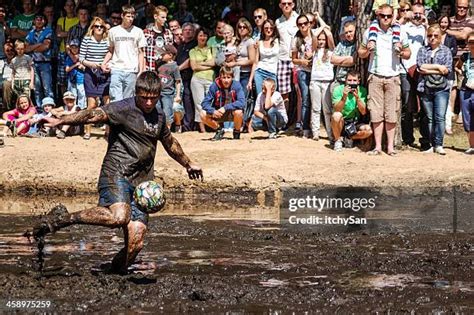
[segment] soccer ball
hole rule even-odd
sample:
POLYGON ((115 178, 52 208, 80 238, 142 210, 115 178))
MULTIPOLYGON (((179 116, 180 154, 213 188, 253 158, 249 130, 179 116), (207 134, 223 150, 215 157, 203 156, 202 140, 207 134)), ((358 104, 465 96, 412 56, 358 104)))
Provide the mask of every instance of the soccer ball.
POLYGON ((166 203, 166 199, 165 194, 163 189, 157 182, 153 181, 146 181, 141 183, 135 188, 134 193, 134 199, 137 204, 142 211, 148 213, 155 213, 162 210, 166 203))

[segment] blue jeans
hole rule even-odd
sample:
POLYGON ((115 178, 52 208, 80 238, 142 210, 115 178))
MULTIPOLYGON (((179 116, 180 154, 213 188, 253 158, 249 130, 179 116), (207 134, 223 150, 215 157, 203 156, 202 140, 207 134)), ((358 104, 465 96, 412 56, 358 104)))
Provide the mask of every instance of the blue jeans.
POLYGON ((298 84, 301 92, 302 106, 302 114, 303 130, 311 130, 310 125, 311 110, 311 106, 309 94, 309 89, 311 74, 312 73, 301 70, 297 71, 298 80, 298 84))
POLYGON ((111 80, 109 89, 110 97, 110 101, 118 101, 127 98, 129 98, 135 95, 135 86, 137 75, 136 73, 122 71, 120 70, 111 70, 111 80))
POLYGON ((429 125, 430 140, 433 147, 441 146, 443 145, 443 141, 445 129, 445 117, 449 100, 449 90, 443 90, 441 91, 427 91, 421 95, 422 105, 428 119, 429 125))
POLYGON ((257 95, 261 93, 262 91, 262 85, 264 80, 268 78, 270 78, 274 80, 275 82, 275 88, 277 88, 277 78, 276 74, 270 72, 259 68, 255 72, 254 79, 256 87, 257 95))
POLYGON ((164 111, 166 118, 167 123, 170 124, 173 122, 173 110, 174 94, 172 95, 166 95, 162 94, 158 103, 157 101, 156 108, 160 107, 164 111))
POLYGON ((43 63, 34 63, 35 79, 34 86, 35 84, 35 92, 34 90, 36 106, 42 111, 42 99, 45 97, 49 97, 54 98, 52 86, 52 71, 51 64, 47 62, 43 63))
POLYGON ((460 90, 460 99, 462 110, 462 114, 464 130, 467 132, 474 132, 474 90, 471 90, 468 89, 464 90, 460 90))
POLYGON ((87 109, 86 100, 84 85, 83 83, 73 83, 69 81, 68 82, 68 91, 71 91, 76 97, 76 104, 82 109, 87 109))
MULTIPOLYGON (((286 123, 283 116, 282 115, 275 107, 270 108, 267 113, 268 115, 268 125, 267 125, 269 134, 270 133, 275 133, 280 129, 284 127, 286 123)), ((255 130, 264 130, 264 121, 260 118, 259 118, 254 115, 252 118, 252 128, 255 130)))

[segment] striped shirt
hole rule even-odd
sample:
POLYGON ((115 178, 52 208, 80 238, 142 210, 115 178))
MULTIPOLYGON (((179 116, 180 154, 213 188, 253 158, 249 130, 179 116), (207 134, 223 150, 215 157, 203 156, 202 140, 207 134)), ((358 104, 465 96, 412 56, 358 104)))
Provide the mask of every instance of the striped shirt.
POLYGON ((81 62, 85 60, 92 62, 98 63, 102 63, 106 55, 109 50, 109 43, 108 39, 104 39, 98 43, 95 38, 90 36, 86 36, 83 40, 80 49, 80 54, 79 58, 81 62))

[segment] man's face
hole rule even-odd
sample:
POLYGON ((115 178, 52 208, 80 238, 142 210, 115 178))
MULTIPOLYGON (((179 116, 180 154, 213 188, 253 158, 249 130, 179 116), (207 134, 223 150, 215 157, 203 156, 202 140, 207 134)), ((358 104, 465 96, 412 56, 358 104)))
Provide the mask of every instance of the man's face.
POLYGON ((220 76, 220 78, 221 84, 224 89, 226 89, 230 88, 231 84, 232 84, 233 76, 229 74, 224 74, 220 76))
POLYGON ((180 10, 183 11, 185 11, 187 9, 187 5, 186 0, 180 0, 178 5, 180 10))
POLYGON ((344 36, 347 41, 352 42, 354 41, 355 35, 355 26, 353 25, 347 25, 349 26, 344 27, 344 36))
POLYGON ((180 28, 179 22, 175 20, 173 20, 169 22, 169 27, 172 32, 176 31, 175 30, 180 28))
POLYGON ((447 4, 449 5, 442 5, 441 8, 441 12, 440 10, 441 15, 444 15, 451 16, 451 5, 447 4))
POLYGON ((64 6, 64 10, 66 11, 66 14, 72 14, 74 12, 74 8, 75 6, 73 1, 67 1, 64 6))
POLYGON ((182 33, 183 31, 183 39, 186 43, 187 42, 191 41, 194 37, 194 29, 190 26, 186 26, 185 28, 184 26, 182 33))
POLYGON ((0 21, 4 21, 6 13, 6 9, 4 7, 0 7, 0 21))
POLYGON ((259 10, 255 11, 253 16, 254 18, 255 24, 258 26, 256 27, 261 27, 263 23, 267 18, 266 14, 259 10))
POLYGON ((357 15, 357 14, 359 10, 359 2, 356 0, 355 0, 352 6, 351 11, 352 15, 355 15, 353 16, 357 15))
POLYGON ((183 39, 183 32, 181 28, 178 28, 173 31, 174 38, 174 42, 178 45, 182 43, 183 39))
POLYGON ((36 17, 34 20, 34 25, 36 29, 42 29, 45 23, 45 21, 43 17, 36 17))
POLYGON ((79 21, 82 23, 87 23, 89 18, 89 15, 87 10, 85 10, 81 9, 80 11, 79 9, 78 15, 79 21))
POLYGON ((280 0, 279 6, 283 14, 290 14, 292 11, 294 7, 294 3, 293 0, 280 0))
POLYGON ((128 28, 132 26, 135 16, 134 14, 130 13, 124 13, 126 14, 122 14, 122 26, 126 28, 128 28))
POLYGON ((15 47, 15 49, 18 55, 23 55, 25 51, 25 45, 19 45, 15 47))
POLYGON ((380 12, 378 15, 379 23, 382 26, 387 28, 391 26, 393 18, 393 10, 389 7, 384 7, 380 12))
POLYGON ((48 6, 44 8, 43 13, 47 18, 47 22, 50 23, 52 23, 54 19, 54 8, 48 6))
POLYGON ((348 75, 346 79, 346 84, 349 85, 359 85, 360 81, 359 83, 359 77, 354 75, 348 75))
POLYGON ((427 36, 428 42, 432 47, 438 47, 441 42, 441 33, 439 30, 435 29, 428 32, 427 36))
POLYGON ((122 18, 120 14, 118 13, 112 13, 110 18, 111 20, 112 26, 116 26, 121 24, 122 18))
POLYGON ((156 23, 161 26, 164 26, 167 20, 167 14, 164 12, 159 12, 159 14, 155 14, 154 17, 156 23))
POLYGON ((137 93, 136 102, 137 107, 141 109, 144 113, 148 113, 152 112, 156 105, 160 97, 160 95, 159 94, 155 94, 145 93, 142 92, 138 94, 137 93))
POLYGON ((29 14, 33 12, 34 5, 33 4, 32 0, 24 0, 23 3, 23 9, 25 14, 29 14))
POLYGON ((425 15, 424 16, 425 11, 424 7, 419 6, 415 6, 412 8, 413 16, 414 17, 412 22, 416 25, 420 25, 423 23, 425 15))
POLYGON ((468 0, 458 0, 457 3, 457 7, 456 5, 457 11, 457 15, 460 17, 466 17, 469 8, 469 4, 468 0))
POLYGON ((224 36, 223 31, 224 33, 224 29, 225 23, 223 22, 218 22, 216 26, 215 32, 216 30, 216 36, 220 38, 222 38, 224 36))

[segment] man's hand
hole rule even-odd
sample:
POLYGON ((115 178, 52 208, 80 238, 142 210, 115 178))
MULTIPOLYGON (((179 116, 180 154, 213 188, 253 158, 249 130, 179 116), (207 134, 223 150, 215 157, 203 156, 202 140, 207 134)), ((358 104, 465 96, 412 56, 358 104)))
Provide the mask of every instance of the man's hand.
POLYGON ((223 115, 223 114, 220 110, 219 108, 219 110, 215 110, 212 115, 212 117, 216 119, 220 119, 223 115))
POLYGON ((190 164, 188 168, 187 166, 187 172, 190 179, 196 180, 201 179, 199 180, 203 181, 203 174, 202 170, 198 165, 190 164))
POLYGON ((376 46, 374 41, 369 41, 367 45, 367 49, 371 52, 373 52, 375 50, 375 46, 376 46))
POLYGON ((61 124, 61 120, 57 118, 51 117, 44 117, 40 120, 46 122, 46 126, 49 127, 55 127, 61 124))
POLYGON ((345 97, 349 96, 348 95, 351 91, 351 89, 349 85, 345 85, 343 91, 343 96, 345 97))

